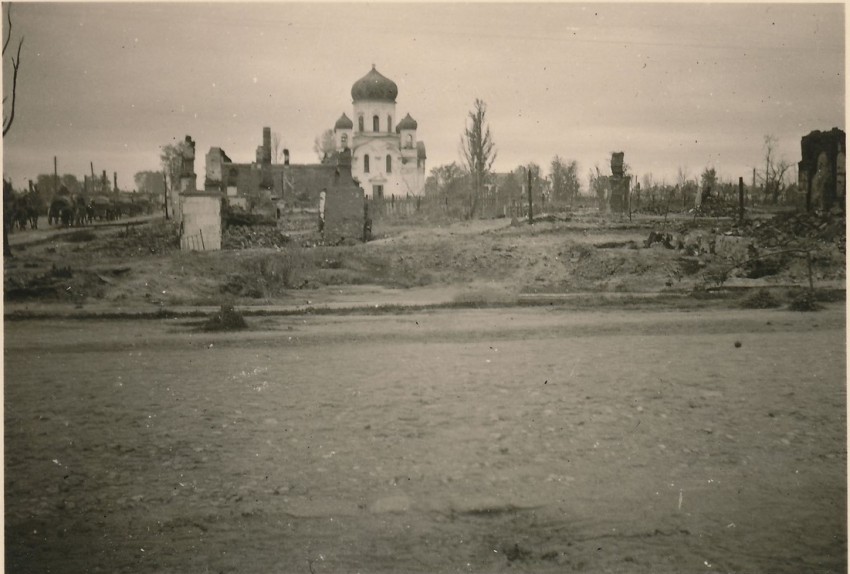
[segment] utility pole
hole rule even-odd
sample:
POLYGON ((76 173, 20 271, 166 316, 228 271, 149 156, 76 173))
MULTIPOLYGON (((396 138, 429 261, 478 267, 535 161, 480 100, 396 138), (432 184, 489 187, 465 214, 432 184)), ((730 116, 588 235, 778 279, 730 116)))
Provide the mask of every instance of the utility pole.
POLYGON ((57 156, 54 156, 54 194, 58 193, 59 188, 58 181, 58 163, 57 156))
POLYGON ((113 172, 113 188, 115 192, 118 192, 117 177, 117 172, 113 172))
POLYGON ((168 208, 168 184, 165 170, 163 170, 164 195, 164 199, 165 219, 167 220, 169 219, 168 208))
POLYGON ((95 190, 95 175, 93 166, 93 162, 90 162, 91 173, 92 191, 94 194, 95 190))
POLYGON ((529 224, 533 224, 533 211, 532 188, 532 174, 531 169, 527 169, 528 209, 529 207, 528 216, 528 220, 529 224))
POLYGON ((756 192, 756 169, 754 166, 753 171, 752 177, 751 198, 751 203, 755 202, 754 201, 755 196, 756 192))
POLYGON ((743 224, 744 218, 744 186, 743 177, 739 177, 739 223, 743 224))

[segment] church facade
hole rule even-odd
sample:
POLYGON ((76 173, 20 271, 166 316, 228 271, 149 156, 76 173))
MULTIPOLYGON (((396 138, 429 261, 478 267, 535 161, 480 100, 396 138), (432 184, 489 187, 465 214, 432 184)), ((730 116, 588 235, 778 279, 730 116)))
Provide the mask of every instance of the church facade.
POLYGON ((417 122, 408 114, 398 122, 396 110, 397 85, 377 71, 373 65, 371 71, 354 83, 351 89, 353 107, 351 119, 344 112, 334 125, 334 140, 337 153, 349 148, 352 159, 352 175, 365 192, 366 197, 381 198, 419 196, 424 193, 426 153, 424 143, 417 139, 417 122))

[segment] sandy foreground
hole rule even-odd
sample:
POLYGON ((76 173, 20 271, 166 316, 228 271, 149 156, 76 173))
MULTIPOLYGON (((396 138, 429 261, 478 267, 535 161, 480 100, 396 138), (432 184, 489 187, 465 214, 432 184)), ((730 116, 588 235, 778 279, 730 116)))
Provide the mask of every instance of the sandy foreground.
POLYGON ((411 311, 399 314, 251 317, 248 332, 213 334, 199 332, 189 320, 24 320, 5 323, 5 411, 6 567, 8 572, 637 572, 846 572, 846 372, 844 304, 832 304, 823 312, 715 310, 697 311, 576 311, 556 307, 411 311))

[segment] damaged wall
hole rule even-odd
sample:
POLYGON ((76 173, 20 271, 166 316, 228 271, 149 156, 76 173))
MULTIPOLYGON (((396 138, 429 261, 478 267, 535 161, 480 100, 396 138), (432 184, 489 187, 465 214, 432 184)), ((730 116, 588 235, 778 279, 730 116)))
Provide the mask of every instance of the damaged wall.
POLYGON ((363 238, 365 193, 352 177, 350 150, 346 150, 338 154, 338 164, 334 172, 332 185, 328 186, 326 196, 324 238, 325 242, 332 244, 345 240, 360 240, 363 238))
POLYGON ((610 208, 613 213, 627 213, 629 209, 630 176, 625 174, 624 152, 612 152, 611 165, 612 176, 608 177, 609 195, 609 204, 610 208))
POLYGON ((185 251, 208 251, 221 249, 221 195, 217 192, 211 193, 203 192, 181 193, 181 209, 182 213, 181 236, 181 249, 185 251))
POLYGON ((798 184, 805 201, 805 210, 828 209, 836 205, 843 208, 846 195, 846 142, 845 131, 836 128, 826 132, 816 130, 801 138, 801 160, 798 164, 798 184))

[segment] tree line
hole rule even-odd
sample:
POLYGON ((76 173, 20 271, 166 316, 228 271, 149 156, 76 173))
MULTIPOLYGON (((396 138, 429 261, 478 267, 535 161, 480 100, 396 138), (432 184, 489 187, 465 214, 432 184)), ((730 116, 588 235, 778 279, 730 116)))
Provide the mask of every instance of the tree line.
MULTIPOLYGON (((535 201, 570 207, 585 191, 579 176, 580 168, 577 161, 554 155, 548 166, 548 174, 544 174, 541 166, 533 162, 520 165, 507 173, 497 173, 493 170, 497 149, 487 118, 487 106, 483 100, 476 98, 460 139, 460 160, 431 168, 425 183, 425 197, 453 199, 466 205, 466 217, 476 216, 480 203, 488 198, 503 202, 522 200, 530 181, 535 201)), ((650 171, 638 177, 627 163, 624 174, 631 178, 632 201, 635 208, 652 212, 688 210, 698 205, 704 197, 732 202, 737 197, 738 181, 722 180, 713 166, 708 165, 698 175, 692 176, 687 167, 679 166, 675 181, 657 180, 650 171)), ((793 202, 798 187, 787 179, 792 164, 776 155, 777 139, 771 135, 765 135, 763 149, 763 165, 753 168, 752 174, 744 174, 749 204, 769 204, 776 205, 793 202)), ((608 188, 607 157, 602 170, 597 162, 587 173, 587 197, 604 198, 608 188)))

